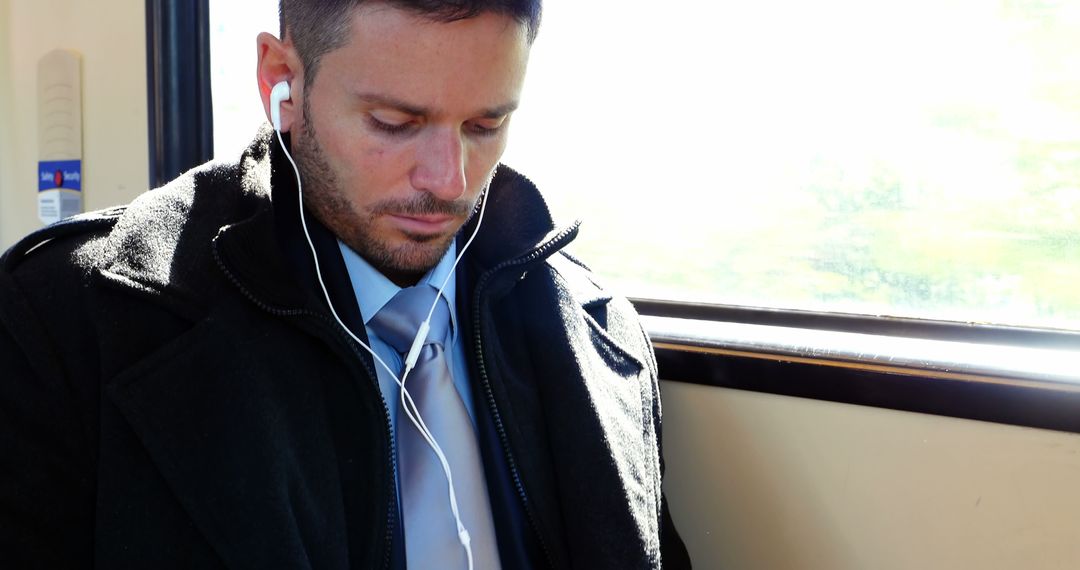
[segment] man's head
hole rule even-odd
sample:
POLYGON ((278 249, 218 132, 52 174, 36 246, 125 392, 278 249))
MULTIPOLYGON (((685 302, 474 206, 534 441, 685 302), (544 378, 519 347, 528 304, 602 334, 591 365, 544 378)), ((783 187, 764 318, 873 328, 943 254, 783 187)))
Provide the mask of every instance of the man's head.
POLYGON ((259 35, 259 84, 268 115, 269 90, 279 81, 290 81, 292 98, 281 106, 282 130, 290 132, 292 150, 300 167, 306 203, 333 232, 395 282, 410 285, 437 262, 471 212, 505 148, 509 119, 519 100, 529 51, 539 18, 539 0, 411 1, 359 0, 283 0, 283 41, 265 33, 259 35))

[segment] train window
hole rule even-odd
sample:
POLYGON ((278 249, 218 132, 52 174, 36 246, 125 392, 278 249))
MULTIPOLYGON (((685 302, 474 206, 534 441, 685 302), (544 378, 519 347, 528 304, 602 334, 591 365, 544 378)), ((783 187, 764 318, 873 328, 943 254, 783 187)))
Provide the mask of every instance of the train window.
MULTIPOLYGON (((614 8, 607 3, 547 1, 522 106, 516 115, 505 162, 525 172, 547 193, 557 214, 586 219, 574 249, 607 280, 634 297, 723 304, 1073 329, 1080 324, 1080 124, 1080 6, 1067 0, 863 2, 850 0, 690 3, 614 8)), ((253 80, 255 31, 277 29, 275 2, 212 2, 216 150, 235 153, 262 119, 253 80)))

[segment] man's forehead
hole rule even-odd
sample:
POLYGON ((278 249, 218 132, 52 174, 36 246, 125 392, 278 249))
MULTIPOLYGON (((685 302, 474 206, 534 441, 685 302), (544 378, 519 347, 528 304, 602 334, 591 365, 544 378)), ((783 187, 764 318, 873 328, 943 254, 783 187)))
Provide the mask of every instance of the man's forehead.
POLYGON ((502 11, 486 10, 471 13, 466 17, 447 18, 437 13, 428 13, 412 8, 381 1, 362 3, 352 8, 348 20, 348 34, 342 48, 357 41, 373 48, 381 39, 384 47, 405 51, 418 42, 441 42, 448 47, 472 43, 478 53, 491 53, 500 46, 493 45, 498 41, 509 38, 520 44, 526 51, 531 47, 527 24, 502 11))
POLYGON ((467 114, 471 117, 502 117, 516 109, 529 51, 525 26, 509 15, 488 11, 469 18, 443 22, 382 1, 374 4, 362 4, 353 10, 350 36, 344 44, 324 56, 320 77, 328 72, 357 102, 389 107, 418 115, 467 114))

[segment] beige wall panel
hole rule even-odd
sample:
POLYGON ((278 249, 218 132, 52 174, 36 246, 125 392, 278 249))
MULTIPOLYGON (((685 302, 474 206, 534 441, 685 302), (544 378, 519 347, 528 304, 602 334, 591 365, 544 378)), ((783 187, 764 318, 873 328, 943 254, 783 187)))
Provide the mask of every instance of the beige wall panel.
POLYGON ((663 386, 667 477, 665 485, 677 524, 698 567, 746 570, 819 569, 837 570, 942 569, 1070 569, 1080 567, 1080 435, 678 383, 666 382, 663 386))
POLYGON ((148 163, 146 78, 145 3, 140 0, 110 0, 104 3, 81 0, 3 0, 0 9, 0 29, 0 67, 0 77, 8 92, 0 94, 0 156, 0 248, 7 248, 21 236, 40 227, 36 207, 37 130, 36 69, 38 58, 55 48, 66 48, 79 52, 82 57, 83 113, 83 182, 84 208, 93 210, 129 201, 148 187, 148 163))
POLYGON ((14 188, 14 133, 11 103, 13 84, 10 61, 11 57, 10 11, 9 0, 0 0, 0 251, 9 243, 5 238, 7 225, 5 212, 9 209, 10 198, 7 196, 9 188, 14 188))

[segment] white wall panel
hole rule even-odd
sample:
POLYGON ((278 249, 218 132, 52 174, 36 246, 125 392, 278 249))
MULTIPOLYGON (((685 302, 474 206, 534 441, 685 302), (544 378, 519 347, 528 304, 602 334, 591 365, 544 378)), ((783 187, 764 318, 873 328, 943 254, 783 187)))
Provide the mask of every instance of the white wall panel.
POLYGON ((83 112, 83 180, 84 208, 91 210, 127 202, 148 188, 148 164, 145 17, 145 3, 140 0, 112 0, 105 2, 74 0, 6 0, 0 4, 0 180, 0 248, 6 248, 27 233, 41 227, 36 211, 37 127, 37 60, 55 48, 73 49, 82 55, 83 112))

